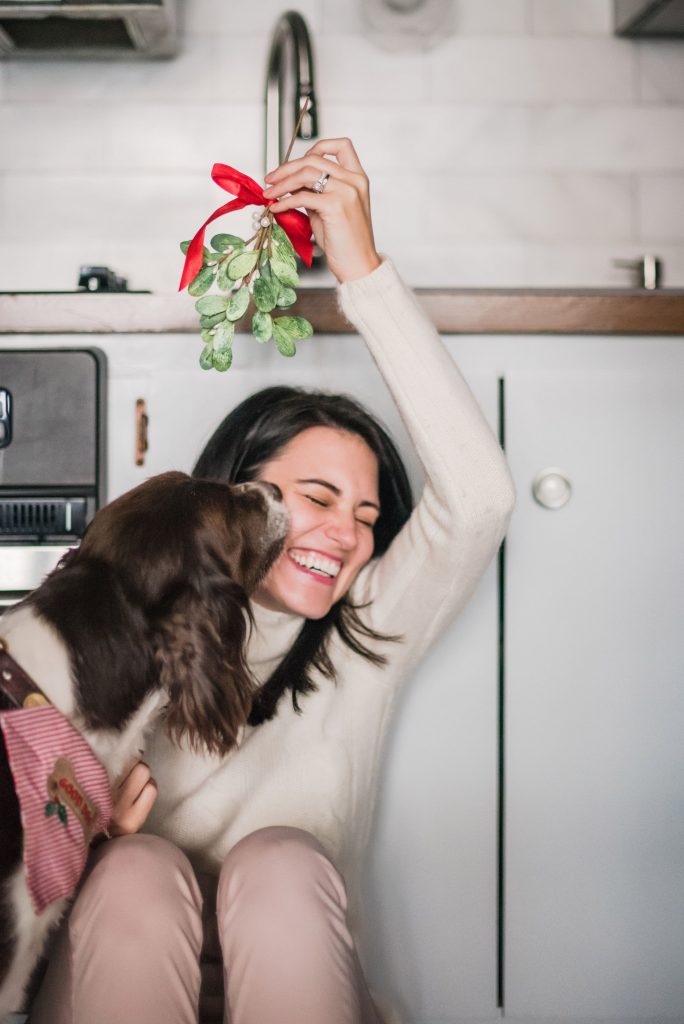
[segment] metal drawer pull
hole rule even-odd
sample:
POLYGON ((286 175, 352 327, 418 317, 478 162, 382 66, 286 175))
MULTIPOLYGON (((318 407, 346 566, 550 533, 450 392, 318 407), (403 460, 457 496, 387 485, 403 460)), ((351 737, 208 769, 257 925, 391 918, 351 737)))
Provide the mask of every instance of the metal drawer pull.
POLYGON ((148 450, 148 432, 149 418, 146 409, 146 404, 145 400, 140 398, 136 400, 135 407, 135 466, 143 466, 145 461, 145 454, 148 450))
POLYGON ((538 475, 533 484, 532 491, 535 500, 543 507, 553 510, 561 508, 569 501, 572 491, 572 486, 562 470, 555 468, 547 468, 538 475))

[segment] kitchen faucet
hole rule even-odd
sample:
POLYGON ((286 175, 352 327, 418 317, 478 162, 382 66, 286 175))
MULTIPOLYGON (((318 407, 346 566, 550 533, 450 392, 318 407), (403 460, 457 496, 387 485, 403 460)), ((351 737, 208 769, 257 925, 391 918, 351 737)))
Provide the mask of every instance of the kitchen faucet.
POLYGON ((311 38, 306 23, 297 11, 287 11, 278 20, 272 38, 268 61, 265 104, 266 108, 266 128, 265 147, 266 171, 272 170, 281 163, 285 155, 285 148, 299 117, 303 104, 308 96, 309 106, 302 118, 298 138, 311 139, 318 135, 316 102, 314 92, 314 74, 311 38), (294 79, 294 101, 291 108, 291 125, 284 126, 286 99, 285 93, 289 57, 294 79))

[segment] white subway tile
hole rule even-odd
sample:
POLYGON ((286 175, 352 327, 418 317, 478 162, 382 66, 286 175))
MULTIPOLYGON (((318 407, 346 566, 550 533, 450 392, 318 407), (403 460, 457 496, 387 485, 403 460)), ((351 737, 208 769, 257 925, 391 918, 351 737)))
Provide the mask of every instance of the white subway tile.
POLYGON ((57 104, 0 105, 0 170, 16 171, 25 170, 47 175, 62 171, 92 172, 106 170, 113 156, 111 131, 112 108, 106 106, 95 111, 92 106, 57 104))
POLYGON ((663 258, 663 287, 684 287, 684 244, 664 246, 651 240, 641 240, 628 243, 617 241, 613 243, 534 243, 527 247, 527 256, 530 280, 538 287, 581 288, 634 288, 638 279, 633 271, 613 265, 616 259, 636 260, 649 252, 663 258))
POLYGON ((527 30, 527 9, 526 0, 459 0, 455 0, 455 30, 458 35, 509 35, 524 34, 527 30))
POLYGON ((614 27, 613 4, 612 0, 531 0, 531 11, 532 33, 539 35, 566 35, 583 34, 612 35, 614 27))
POLYGON ((436 239, 516 241, 632 238, 632 197, 630 180, 616 175, 509 175, 481 174, 431 178, 432 190, 442 196, 441 202, 430 207, 429 230, 436 239))
POLYGON ((644 101, 667 102, 684 104, 684 46, 681 40, 640 40, 637 49, 637 63, 639 83, 639 95, 644 101))
POLYGON ((322 16, 322 30, 326 35, 351 34, 362 33, 366 31, 365 21, 363 17, 362 6, 363 0, 320 0, 320 5, 322 16))
POLYGON ((398 106, 394 108, 370 105, 328 104, 321 113, 322 129, 326 135, 350 135, 369 174, 380 170, 414 168, 420 171, 441 171, 479 168, 503 170, 526 167, 528 158, 529 108, 489 104, 466 106, 398 106))
POLYGON ((325 112, 325 104, 329 102, 360 102, 393 104, 420 103, 424 100, 425 68, 428 60, 421 55, 404 53, 392 54, 381 50, 364 37, 340 36, 333 37, 325 36, 320 39, 318 47, 318 95, 321 111, 325 112))
MULTIPOLYGON (((242 69, 246 59, 244 40, 233 42, 232 49, 227 49, 222 39, 208 36, 198 36, 186 41, 177 57, 168 60, 86 61, 21 61, 7 62, 7 94, 10 101, 21 103, 41 101, 61 102, 116 103, 130 99, 171 102, 194 100, 210 102, 224 102, 230 86, 235 80, 235 63, 242 69)), ((255 80, 261 81, 259 73, 254 71, 255 80)))
POLYGON ((547 107, 541 106, 530 110, 530 166, 537 169, 556 170, 616 171, 663 170, 670 168, 684 168, 684 107, 648 106, 620 106, 556 105, 547 107))
POLYGON ((479 242, 457 243, 439 243, 423 240, 412 244, 410 248, 388 249, 388 254, 392 257, 404 279, 413 287, 523 287, 528 284, 526 264, 526 246, 519 243, 483 243, 479 242))
POLYGON ((637 210, 639 234, 656 239, 671 240, 684 239, 684 173, 676 175, 652 175, 639 177, 637 184, 637 210))
POLYGON ((634 94, 633 45, 622 40, 581 38, 552 39, 544 38, 471 38, 451 38, 431 56, 428 73, 432 102, 454 105, 467 102, 532 103, 630 101, 634 94))
MULTIPOLYGON (((185 0, 182 13, 182 22, 184 30, 187 34, 218 34, 234 36, 246 33, 259 33, 264 39, 269 39, 280 17, 289 7, 280 0, 266 0, 238 5, 234 0, 185 0)), ((318 33, 322 27, 322 0, 298 0, 292 7, 303 16, 311 33, 318 33)), ((344 7, 351 0, 338 0, 340 6, 344 7)))
POLYGON ((112 168, 125 172, 157 170, 168 173, 198 172, 209 175, 214 162, 227 163, 255 177, 263 175, 263 147, 264 113, 262 104, 231 104, 226 101, 223 107, 198 104, 139 104, 130 102, 113 108, 110 119, 112 168))

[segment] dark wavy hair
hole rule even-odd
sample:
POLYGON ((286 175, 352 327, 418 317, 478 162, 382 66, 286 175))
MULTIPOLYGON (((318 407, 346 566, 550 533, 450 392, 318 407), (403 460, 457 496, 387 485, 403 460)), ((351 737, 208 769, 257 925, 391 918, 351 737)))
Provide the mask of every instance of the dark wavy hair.
MULTIPOLYGON (((380 513, 374 527, 374 557, 381 556, 409 518, 413 505, 410 483, 401 456, 387 431, 361 404, 348 396, 285 386, 274 386, 259 391, 247 398, 226 416, 207 443, 192 472, 195 476, 232 483, 248 482, 255 479, 264 465, 275 457, 299 432, 317 426, 331 427, 359 436, 375 454, 378 461, 380 513)), ((376 632, 365 623, 359 613, 363 609, 344 595, 322 619, 306 619, 289 652, 255 695, 248 721, 255 726, 273 717, 279 699, 287 689, 291 689, 293 706, 297 713, 302 713, 296 696, 318 689, 311 678, 312 669, 317 669, 327 678, 336 681, 336 674, 328 649, 334 630, 351 650, 375 664, 386 664, 386 658, 369 647, 367 641, 395 641, 401 638, 376 632)))

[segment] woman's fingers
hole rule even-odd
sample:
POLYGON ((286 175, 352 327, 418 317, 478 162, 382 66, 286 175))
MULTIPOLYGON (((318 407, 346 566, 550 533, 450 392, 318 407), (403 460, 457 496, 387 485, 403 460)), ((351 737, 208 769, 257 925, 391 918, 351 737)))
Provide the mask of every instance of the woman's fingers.
POLYGON ((317 142, 307 151, 307 155, 312 154, 335 156, 339 164, 343 167, 366 176, 350 138, 338 138, 336 139, 324 139, 317 142))
POLYGON ((114 789, 112 815, 110 829, 112 835, 130 834, 139 831, 146 819, 157 797, 157 787, 148 765, 141 761, 137 761, 128 773, 124 775, 114 789))
POLYGON ((271 188, 275 186, 282 191, 285 181, 297 175, 310 186, 323 174, 352 184, 359 176, 341 166, 333 160, 314 155, 307 155, 298 159, 289 161, 268 174, 265 178, 271 188))

